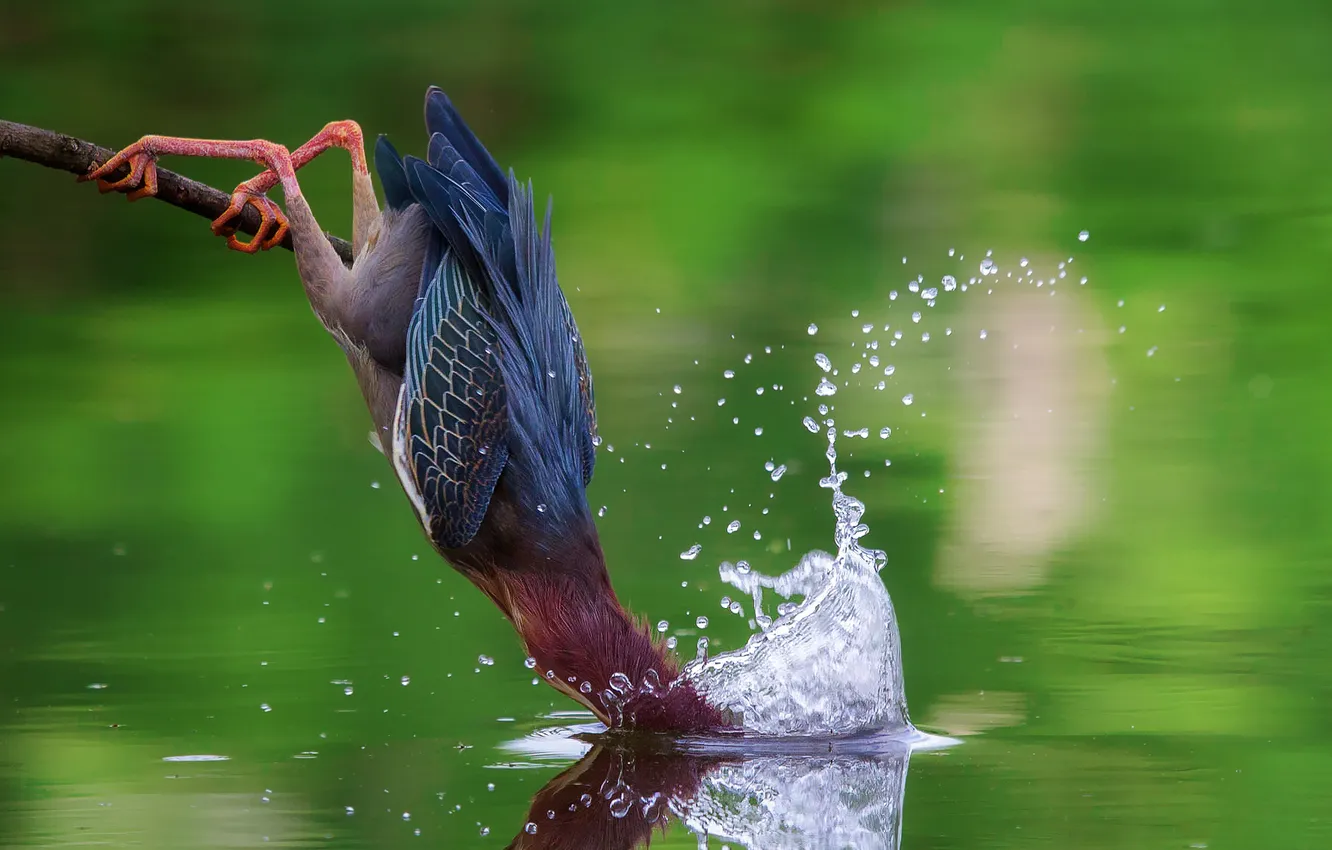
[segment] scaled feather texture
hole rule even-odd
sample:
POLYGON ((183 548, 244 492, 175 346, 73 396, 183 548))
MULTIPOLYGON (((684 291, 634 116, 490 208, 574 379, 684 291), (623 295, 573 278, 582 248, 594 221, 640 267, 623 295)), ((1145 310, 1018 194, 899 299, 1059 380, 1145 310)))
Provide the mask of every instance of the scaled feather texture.
POLYGON ((426 160, 400 156, 384 138, 377 144, 375 162, 389 207, 400 210, 419 203, 434 227, 428 243, 419 294, 408 331, 406 367, 395 423, 394 464, 432 539, 443 548, 458 549, 470 542, 480 528, 501 473, 512 479, 511 492, 523 494, 524 519, 535 530, 554 534, 589 521, 584 490, 593 472, 596 437, 594 394, 584 349, 567 302, 557 283, 548 206, 543 227, 537 227, 531 188, 505 176, 440 90, 431 88, 426 100, 426 125, 430 135, 426 160))

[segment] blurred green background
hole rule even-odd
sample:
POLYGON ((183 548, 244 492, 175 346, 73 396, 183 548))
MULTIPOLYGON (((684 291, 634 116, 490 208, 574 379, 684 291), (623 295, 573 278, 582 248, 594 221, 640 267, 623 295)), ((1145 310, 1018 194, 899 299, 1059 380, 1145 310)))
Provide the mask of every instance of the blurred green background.
MULTIPOLYGON (((0 115, 120 148, 146 133, 302 142, 329 120, 348 117, 420 154, 424 87, 443 86, 499 161, 553 196, 560 276, 587 343, 606 441, 589 495, 621 598, 693 645, 701 612, 715 649, 741 644, 747 626, 720 608, 716 563, 742 556, 771 572, 832 541, 821 441, 799 424, 814 408, 818 350, 839 366, 838 426, 871 432, 840 444, 900 615, 912 718, 969 742, 911 764, 904 846, 1323 847, 1332 834, 1326 794, 1332 770, 1332 463, 1328 269, 1332 267, 1332 7, 1316 0, 894 3, 432 3, 287 3, 264 8, 170 2, 7 4, 0 11, 0 115), (908 283, 973 278, 987 249, 1003 271, 927 307, 908 283), (789 466, 774 484, 764 462, 789 466)), ((528 798, 558 767, 520 770, 496 747, 573 704, 531 681, 510 628, 482 596, 430 553, 385 461, 367 446, 368 417, 343 359, 309 312, 289 254, 235 255, 197 219, 153 201, 130 206, 54 171, 0 159, 0 586, 0 846, 407 845, 502 846, 524 823, 528 798), (173 764, 164 756, 226 754, 229 762, 173 764)), ((300 173, 324 228, 350 235, 347 158, 334 152, 300 173)), ((226 189, 255 172, 248 163, 172 160, 166 166, 226 189)), ((695 846, 678 828, 661 845, 695 846)))

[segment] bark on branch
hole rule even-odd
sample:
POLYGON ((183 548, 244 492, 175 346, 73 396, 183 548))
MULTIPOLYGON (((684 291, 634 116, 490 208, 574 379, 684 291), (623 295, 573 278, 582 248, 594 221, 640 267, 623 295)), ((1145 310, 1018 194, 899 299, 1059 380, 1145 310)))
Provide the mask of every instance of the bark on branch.
MULTIPOLYGON (((96 163, 103 163, 113 155, 113 151, 74 137, 19 123, 0 120, 0 159, 8 156, 82 176, 96 163)), ((231 194, 159 167, 157 172, 159 183, 157 199, 211 220, 221 215, 230 203, 231 194)), ((247 206, 234 221, 240 232, 251 235, 257 232, 261 217, 252 206, 247 206)), ((329 241, 347 266, 352 264, 351 244, 340 238, 326 233, 329 241)), ((290 250, 292 246, 290 233, 280 245, 290 250)), ((127 166, 112 176, 119 177, 129 172, 127 166)))

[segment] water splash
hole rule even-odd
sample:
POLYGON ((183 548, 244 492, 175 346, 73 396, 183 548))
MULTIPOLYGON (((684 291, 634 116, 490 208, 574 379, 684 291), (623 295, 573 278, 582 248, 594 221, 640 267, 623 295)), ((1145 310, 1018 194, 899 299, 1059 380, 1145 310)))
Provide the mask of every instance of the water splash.
MULTIPOLYGON (((878 573, 887 561, 884 551, 862 548, 858 542, 869 530, 861 521, 865 505, 841 490, 848 474, 837 469, 837 430, 832 419, 824 421, 830 472, 819 484, 832 492, 837 555, 816 551, 806 554, 792 570, 773 577, 755 571, 745 562, 721 564, 720 575, 724 581, 752 598, 757 631, 741 649, 690 662, 680 674, 712 703, 741 721, 746 732, 774 736, 838 736, 873 730, 911 731, 901 671, 900 642, 893 605, 878 573), (779 604, 775 621, 763 611, 765 589, 788 601, 779 604), (789 601, 792 596, 803 596, 799 603, 789 601)), ((816 432, 819 424, 807 416, 804 425, 816 432)))
MULTIPOLYGON (((810 433, 826 433, 830 474, 819 483, 832 492, 837 553, 809 552, 789 571, 772 577, 755 571, 744 561, 720 565, 721 579, 751 598, 755 632, 741 649, 709 657, 701 646, 699 658, 685 666, 681 677, 750 732, 766 736, 843 736, 873 730, 911 734, 901 670, 900 644, 893 606, 878 574, 886 559, 883 552, 862 548, 864 504, 841 491, 847 474, 837 471, 837 430, 830 416, 835 402, 862 387, 884 392, 899 381, 889 350, 914 344, 948 345, 954 326, 932 327, 934 310, 948 298, 964 296, 970 290, 988 295, 1010 280, 1052 294, 1069 275, 1072 256, 1041 277, 1035 260, 1018 257, 1016 269, 1002 268, 992 249, 977 260, 957 255, 957 263, 970 267, 964 277, 945 274, 934 283, 919 275, 886 294, 890 306, 901 298, 899 320, 880 326, 885 337, 878 337, 875 324, 860 325, 865 338, 853 337, 858 359, 836 369, 827 344, 812 356, 819 370, 812 394, 818 417, 804 416, 801 423, 810 433), (773 618, 772 598, 764 610, 765 592, 779 597, 773 618)), ((894 395, 909 415, 925 418, 929 399, 900 388, 894 395)), ((857 421, 843 436, 868 440, 876 430, 881 441, 893 437, 894 427, 865 428, 857 421)), ((784 469, 771 460, 764 466, 775 482, 784 469)), ((819 325, 809 324, 808 335, 820 335, 819 325)), ((732 534, 741 528, 737 520, 726 527, 732 534)), ((988 330, 969 330, 985 341, 988 330)), ((1154 345, 1146 350, 1148 358, 1159 355, 1154 345)), ((882 458, 883 468, 893 467, 892 459, 882 458)), ((1077 241, 1086 242, 1090 235, 1083 230, 1077 241)))

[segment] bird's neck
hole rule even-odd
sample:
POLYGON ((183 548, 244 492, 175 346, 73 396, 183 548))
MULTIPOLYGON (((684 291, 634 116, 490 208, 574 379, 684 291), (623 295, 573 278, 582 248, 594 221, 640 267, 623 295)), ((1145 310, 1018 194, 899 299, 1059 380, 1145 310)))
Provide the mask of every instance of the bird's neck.
POLYGON ((727 727, 720 712, 708 704, 689 684, 675 682, 679 672, 678 660, 653 638, 646 624, 631 617, 617 601, 602 563, 594 571, 519 571, 503 576, 508 605, 504 605, 536 665, 537 674, 588 708, 609 725, 658 732, 684 732, 727 727))

